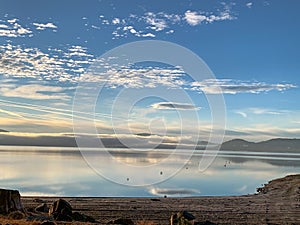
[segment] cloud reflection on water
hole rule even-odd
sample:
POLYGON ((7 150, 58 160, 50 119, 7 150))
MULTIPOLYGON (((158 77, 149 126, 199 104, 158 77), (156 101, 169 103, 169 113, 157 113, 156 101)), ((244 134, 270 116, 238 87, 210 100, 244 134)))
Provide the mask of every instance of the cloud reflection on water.
MULTIPOLYGON (((222 152, 222 157, 217 157, 213 164, 205 171, 202 173, 198 171, 198 165, 201 158, 201 154, 195 154, 183 169, 172 178, 153 186, 140 187, 138 188, 120 185, 110 182, 97 174, 87 165, 82 157, 76 149, 72 148, 50 148, 40 147, 15 151, 8 151, 15 147, 0 147, 0 187, 7 188, 19 189, 22 195, 75 196, 164 196, 188 196, 211 195, 235 195, 246 194, 255 192, 255 188, 272 179, 300 171, 300 154, 294 154, 292 157, 287 154, 279 156, 269 154, 270 159, 255 157, 248 157, 248 155, 227 155, 225 158, 226 152, 222 152), (283 160, 286 158, 293 158, 293 160, 283 160)), ((164 159, 169 154, 166 150, 150 152, 145 151, 131 152, 124 153, 122 149, 118 149, 112 153, 115 158, 123 163, 128 163, 138 167, 152 164, 164 159)), ((168 164, 167 168, 161 168, 161 173, 156 176, 163 176, 164 171, 171 170, 180 162, 181 152, 168 164)), ((108 167, 111 165, 105 165, 106 159, 100 157, 102 153, 90 153, 98 155, 99 162, 108 167)), ((147 174, 140 173, 137 168, 136 174, 146 181, 148 180, 147 174)), ((111 168, 112 175, 121 176, 114 171, 117 168, 111 168)), ((124 180, 128 175, 127 171, 123 171, 124 180)))

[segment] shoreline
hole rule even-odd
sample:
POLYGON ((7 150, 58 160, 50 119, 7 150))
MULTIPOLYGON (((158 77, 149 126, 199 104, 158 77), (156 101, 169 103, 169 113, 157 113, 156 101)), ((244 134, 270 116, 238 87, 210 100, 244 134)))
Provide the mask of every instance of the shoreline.
MULTIPOLYGON (((155 224, 169 224, 171 215, 178 212, 186 210, 190 212, 200 221, 211 221, 218 224, 233 224, 232 221, 242 217, 236 213, 236 217, 232 217, 231 213, 232 209, 232 204, 237 205, 240 205, 241 208, 245 205, 252 199, 252 195, 247 196, 215 197, 196 197, 174 198, 134 198, 130 197, 126 198, 116 197, 87 197, 83 198, 77 197, 74 198, 70 197, 63 198, 73 206, 75 211, 83 212, 101 222, 101 224, 106 224, 112 220, 123 218, 130 219, 136 222, 139 221, 150 221, 155 224), (226 202, 230 202, 231 204, 227 204, 226 202)), ((50 204, 59 198, 53 197, 40 197, 36 198, 28 197, 22 197, 23 205, 27 208, 33 208, 42 203, 50 204)), ((252 218, 253 224, 260 224, 258 218, 252 218)), ((258 205, 262 205, 262 202, 255 204, 258 205)))
MULTIPOLYGON (((210 221, 217 224, 300 224, 300 175, 290 175, 283 178, 276 179, 271 181, 263 187, 257 190, 261 193, 238 196, 209 196, 173 198, 127 197, 64 197, 72 206, 77 211, 82 212, 94 218, 101 224, 107 224, 109 221, 120 218, 128 218, 135 222, 140 221, 149 221, 154 224, 169 224, 170 216, 175 213, 186 210, 193 214, 198 221, 210 221)), ((27 197, 23 196, 22 201, 25 208, 31 209, 42 203, 50 204, 55 200, 59 199, 59 197, 43 197, 39 196, 35 197, 27 197)))
POLYGON ((238 196, 216 196, 170 197, 166 198, 160 197, 69 197, 35 196, 21 196, 22 204, 26 212, 26 217, 21 220, 9 220, 9 217, 0 217, 0 224, 6 224, 37 225, 42 223, 38 221, 26 222, 26 218, 31 215, 37 215, 49 217, 47 211, 40 213, 34 210, 39 206, 44 204, 48 207, 52 205, 54 201, 62 198, 68 202, 72 207, 72 211, 77 212, 95 219, 96 223, 84 222, 69 222, 55 221, 58 225, 69 224, 107 224, 112 221, 119 219, 129 219, 133 224, 142 225, 165 225, 170 224, 170 217, 174 214, 184 211, 188 211, 200 222, 210 221, 214 224, 296 224, 300 224, 300 174, 296 174, 273 180, 261 187, 257 189, 258 193, 238 196))

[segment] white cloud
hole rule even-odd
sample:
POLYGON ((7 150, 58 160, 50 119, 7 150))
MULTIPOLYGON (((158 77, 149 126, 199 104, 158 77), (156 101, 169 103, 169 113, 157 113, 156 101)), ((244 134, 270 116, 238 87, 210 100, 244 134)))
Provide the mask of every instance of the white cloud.
POLYGON ((130 31, 130 33, 135 34, 137 34, 137 31, 133 28, 131 28, 130 31))
POLYGON ((24 85, 13 88, 4 88, 0 87, 0 92, 2 96, 9 97, 14 97, 32 99, 42 100, 57 99, 62 100, 66 100, 70 99, 70 97, 64 93, 62 93, 65 89, 61 87, 55 86, 49 86, 33 84, 29 85, 24 85))
POLYGON ((147 12, 149 13, 146 13, 144 17, 142 18, 144 18, 146 23, 152 26, 149 27, 149 28, 156 31, 161 31, 168 27, 166 20, 161 18, 157 18, 157 15, 151 12, 147 12))
POLYGON ((135 68, 129 67, 115 68, 108 64, 104 63, 100 66, 106 67, 107 71, 105 72, 104 76, 99 76, 99 74, 94 75, 88 73, 83 75, 81 78, 83 81, 92 82, 105 82, 107 87, 114 88, 118 87, 133 88, 154 88, 160 86, 165 86, 169 88, 176 88, 180 87, 186 83, 182 78, 185 74, 183 70, 179 68, 174 67, 174 68, 146 67, 142 68, 135 68), (102 79, 105 77, 106 81, 102 79))
POLYGON ((155 32, 161 32, 168 28, 168 23, 171 23, 171 21, 175 21, 175 16, 162 13, 158 13, 156 14, 151 12, 147 12, 143 15, 139 16, 131 14, 129 17, 121 19, 117 18, 113 19, 111 24, 108 24, 103 16, 101 22, 102 24, 114 26, 114 29, 112 33, 113 39, 120 38, 125 38, 131 35, 138 37, 149 38, 153 38, 156 36, 155 32), (135 24, 134 28, 132 24, 135 24))
POLYGON ((17 22, 19 20, 16 18, 12 19, 8 19, 7 22, 13 24, 17 22))
POLYGON ((9 29, 9 26, 8 26, 4 24, 0 24, 0 29, 9 29))
POLYGON ((160 67, 138 67, 128 66, 119 68, 119 67, 108 62, 101 62, 99 66, 106 69, 105 73, 101 76, 98 74, 94 75, 89 73, 80 78, 90 82, 105 82, 106 87, 113 88, 121 87, 130 88, 153 88, 161 86, 165 86, 169 88, 183 88, 187 90, 202 92, 209 94, 227 94, 250 93, 257 93, 272 91, 284 91, 292 88, 296 88, 296 86, 288 83, 284 84, 280 83, 275 84, 271 84, 263 82, 253 81, 244 81, 229 79, 208 79, 201 81, 187 82, 188 75, 179 67, 162 68, 160 67))
POLYGON ((111 21, 113 22, 111 23, 115 25, 120 23, 120 19, 119 18, 115 18, 111 21))
POLYGON ((244 138, 248 140, 264 140, 268 139, 281 137, 284 138, 294 138, 299 137, 300 133, 300 129, 297 127, 298 128, 285 127, 275 126, 272 124, 265 124, 259 123, 261 124, 250 124, 252 125, 246 127, 244 126, 239 126, 234 128, 235 132, 236 130, 236 135, 228 135, 231 136, 227 138, 235 138, 235 136, 239 136, 244 138), (242 131, 241 134, 240 133, 239 135, 240 131, 242 131))
POLYGON ((32 31, 28 28, 23 27, 22 25, 17 22, 19 20, 17 19, 10 19, 5 22, 6 21, 1 21, 4 23, 0 24, 0 37, 10 37, 14 38, 19 37, 24 37, 30 35, 32 35, 32 31))
POLYGON ((110 24, 109 20, 105 19, 102 20, 102 25, 110 25, 110 24))
POLYGON ((157 36, 152 33, 145 33, 147 34, 143 34, 140 36, 145 37, 153 37, 157 36))
POLYGON ((174 30, 170 30, 166 32, 166 34, 170 34, 174 33, 174 30))
POLYGON ((200 25, 202 22, 211 23, 218 21, 232 20, 236 18, 232 15, 231 16, 230 9, 229 11, 228 9, 224 11, 219 13, 218 15, 210 14, 212 15, 206 15, 207 13, 202 14, 198 12, 189 10, 185 12, 185 14, 184 18, 189 25, 193 26, 200 25))
POLYGON ((49 48, 47 53, 35 48, 28 48, 10 44, 0 46, 0 51, 1 55, 0 62, 0 75, 12 78, 16 77, 21 78, 34 78, 40 80, 45 80, 68 81, 72 82, 77 80, 79 75, 84 72, 84 70, 88 65, 92 63, 94 59, 93 55, 89 54, 86 49, 81 46, 73 46, 66 50, 58 49, 51 49, 49 48))
POLYGON ((33 23, 33 24, 36 28, 38 30, 53 29, 57 29, 57 26, 54 24, 50 22, 46 23, 33 23))
POLYGON ((240 115, 245 118, 249 117, 248 116, 246 112, 240 111, 235 111, 235 113, 240 115))
POLYGON ((124 26, 122 30, 125 31, 133 29, 133 27, 131 26, 124 26))
POLYGON ((93 55, 88 53, 87 50, 88 49, 81 46, 72 46, 68 49, 69 51, 69 52, 64 54, 69 57, 75 56, 84 57, 93 57, 93 55))
POLYGON ((196 90, 209 94, 222 94, 220 93, 226 94, 249 93, 254 93, 267 92, 273 90, 279 91, 283 91, 288 89, 295 88, 296 86, 292 84, 270 84, 262 82, 256 82, 244 81, 225 79, 207 79, 200 82, 198 81, 194 82, 191 84, 192 88, 192 90, 196 90))
POLYGON ((0 46, 0 50, 2 54, 0 61, 0 74, 1 74, 7 77, 29 77, 33 78, 44 77, 46 80, 48 76, 49 78, 53 78, 55 77, 59 79, 60 76, 69 76, 64 69, 62 60, 56 59, 52 57, 47 54, 42 52, 38 49, 30 48, 23 48, 19 46, 14 46, 9 44, 5 46, 0 46))
POLYGON ((137 37, 155 37, 155 34, 151 33, 152 32, 145 33, 145 32, 141 30, 137 30, 136 28, 131 25, 126 25, 122 27, 122 26, 117 27, 112 33, 114 37, 112 38, 114 39, 123 37, 127 37, 129 35, 133 35, 137 37))
MULTIPOLYGON (((114 88, 121 86, 127 88, 141 88, 145 87, 152 88, 157 87, 161 85, 170 88, 184 88, 209 94, 219 94, 256 93, 267 92, 273 90, 282 91, 297 87, 295 85, 286 83, 269 84, 262 82, 256 82, 225 79, 210 79, 188 83, 184 78, 188 75, 179 67, 166 68, 156 67, 135 67, 129 66, 120 68, 113 66, 108 62, 104 62, 100 65, 107 69, 105 76, 107 87, 114 88)), ((38 80, 47 80, 65 82, 77 82, 79 78, 85 71, 88 66, 95 61, 94 56, 88 52, 87 48, 80 46, 71 46, 65 49, 53 49, 49 48, 47 53, 35 48, 28 48, 10 44, 5 45, 0 46, 0 51, 1 55, 0 62, 0 75, 9 78, 32 78, 38 80)), ((83 77, 92 82, 98 82, 101 77, 88 74, 83 77)), ((132 32, 136 31, 131 25, 123 28, 132 32)), ((143 35, 152 36, 152 33, 143 34, 143 35)))
POLYGON ((23 118, 23 116, 17 113, 2 109, 0 109, 0 113, 3 113, 14 117, 23 118))
POLYGON ((291 113, 291 111, 287 110, 273 109, 267 108, 255 107, 251 107, 253 108, 249 108, 234 110, 233 112, 240 115, 245 118, 255 115, 270 115, 274 116, 278 115, 285 115, 291 113))
MULTIPOLYGON (((22 25, 21 24, 17 18, 13 18, 15 19, 9 19, 5 21, 0 21, 0 36, 11 38, 24 37, 29 37, 33 36, 33 32, 32 31, 29 27, 25 27, 22 25)), ((54 24, 50 22, 46 23, 36 23, 36 22, 31 24, 38 30, 53 29, 53 30, 57 29, 57 26, 54 24)))
POLYGON ((253 4, 252 2, 248 2, 247 4, 246 2, 246 6, 249 8, 252 8, 253 4))
POLYGON ((184 17, 188 24, 192 26, 198 25, 202 23, 200 22, 206 21, 206 19, 207 17, 203 15, 198 14, 197 12, 193 12, 189 10, 185 12, 185 17, 184 17))
POLYGON ((153 104, 150 106, 155 109, 159 109, 176 110, 198 110, 199 108, 194 105, 190 104, 183 103, 169 102, 161 102, 153 104))
POLYGON ((9 37, 18 37, 17 33, 13 30, 6 30, 0 29, 0 36, 9 37))
POLYGON ((264 108, 251 108, 248 110, 254 114, 260 115, 264 114, 275 115, 280 115, 287 112, 288 111, 280 110, 275 110, 264 108))
POLYGON ((32 33, 30 30, 22 27, 20 27, 17 29, 17 33, 20 35, 24 35, 32 33))
POLYGON ((100 29, 101 25, 109 26, 112 26, 113 30, 112 33, 113 39, 120 38, 126 38, 131 35, 144 38, 149 37, 153 38, 157 35, 156 33, 172 34, 178 26, 182 27, 184 21, 191 26, 201 25, 203 22, 207 23, 211 23, 219 21, 232 20, 236 18, 231 11, 231 5, 226 4, 222 4, 223 9, 218 9, 216 13, 199 11, 189 10, 180 14, 172 14, 164 12, 145 12, 143 15, 131 14, 127 17, 121 18, 116 17, 110 20, 103 16, 99 16, 100 22, 102 24, 98 26, 92 25, 92 27, 96 29, 100 29))

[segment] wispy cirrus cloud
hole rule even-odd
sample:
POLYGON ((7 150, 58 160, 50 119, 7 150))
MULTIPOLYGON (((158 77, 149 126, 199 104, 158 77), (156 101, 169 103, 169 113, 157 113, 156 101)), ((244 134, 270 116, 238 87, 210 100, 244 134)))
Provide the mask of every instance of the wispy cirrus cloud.
POLYGON ((52 99, 61 100, 69 100, 70 98, 71 97, 66 94, 61 92, 65 91, 65 88, 60 87, 56 86, 49 86, 34 84, 26 84, 28 85, 23 85, 9 88, 7 87, 0 87, 0 92, 2 96, 7 97, 14 97, 31 99, 40 100, 48 100, 52 99))
POLYGON ((242 116, 242 117, 247 118, 248 116, 249 115, 245 112, 240 110, 235 110, 234 113, 235 113, 242 116))
POLYGON ((201 108, 195 106, 195 105, 183 103, 167 102, 161 102, 153 104, 150 106, 155 109, 176 110, 197 110, 201 108))
POLYGON ((281 115, 286 114, 291 112, 288 110, 271 109, 269 108, 247 108, 245 109, 234 110, 234 113, 238 114, 245 118, 246 118, 250 115, 281 115))
POLYGON ((18 117, 23 118, 23 116, 22 115, 8 110, 0 109, 0 113, 3 113, 14 117, 18 117))
POLYGON ((293 84, 284 83, 270 84, 267 83, 254 81, 254 82, 250 81, 246 81, 227 79, 205 79, 207 80, 192 82, 191 86, 193 90, 197 90, 208 94, 222 94, 220 93, 226 94, 249 93, 258 93, 272 91, 272 90, 279 91, 284 91, 292 88, 296 88, 297 86, 293 84))
POLYGON ((280 115, 285 114, 289 112, 288 110, 278 110, 274 109, 262 108, 248 108, 250 109, 248 110, 254 114, 260 115, 264 114, 267 115, 265 114, 272 115, 280 115))
MULTIPOLYGON (((100 113, 91 114, 83 111, 76 111, 72 110, 72 105, 66 104, 60 108, 55 105, 56 101, 46 101, 47 106, 41 104, 39 105, 35 104, 11 101, 0 99, 0 114, 4 114, 7 116, 0 118, 0 125, 4 125, 9 127, 13 127, 21 124, 22 128, 26 129, 31 126, 42 125, 45 127, 55 125, 56 123, 60 123, 59 127, 63 127, 71 130, 72 125, 72 121, 74 118, 84 120, 84 121, 91 120, 97 122, 97 127, 101 127, 101 131, 112 129, 109 125, 105 125, 103 121, 107 118, 111 119, 111 115, 100 113)), ((47 132, 50 130, 46 130, 47 132)))

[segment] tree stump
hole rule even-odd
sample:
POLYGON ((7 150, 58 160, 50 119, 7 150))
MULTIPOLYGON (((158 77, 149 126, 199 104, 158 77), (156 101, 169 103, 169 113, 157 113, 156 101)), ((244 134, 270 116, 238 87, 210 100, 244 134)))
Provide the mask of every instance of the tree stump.
POLYGON ((14 211, 18 211, 25 212, 25 211, 22 204, 19 191, 18 190, 14 190, 0 189, 0 214, 7 214, 14 211))

